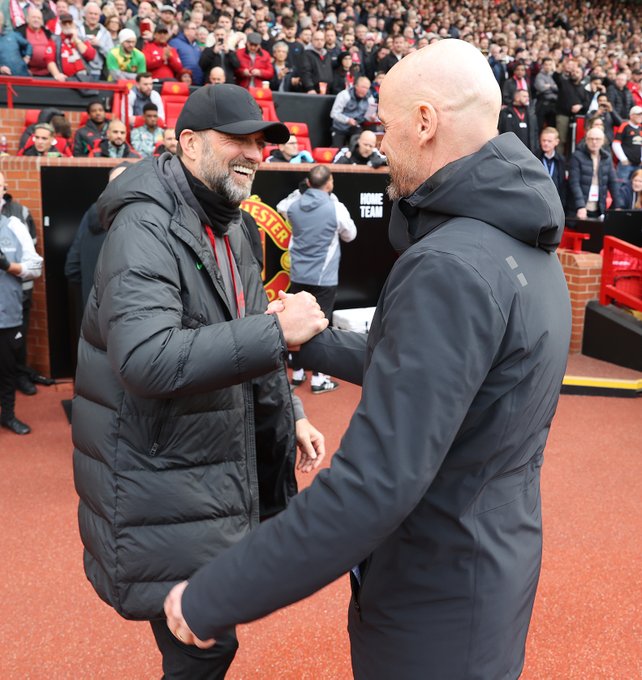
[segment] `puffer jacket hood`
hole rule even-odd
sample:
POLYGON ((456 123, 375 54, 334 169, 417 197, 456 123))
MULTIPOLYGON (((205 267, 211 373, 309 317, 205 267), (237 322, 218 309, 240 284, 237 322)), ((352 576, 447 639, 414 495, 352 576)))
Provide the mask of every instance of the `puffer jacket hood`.
POLYGON ((542 165, 513 133, 506 133, 489 141, 477 152, 448 164, 423 183, 411 196, 399 200, 393 207, 389 236, 395 250, 403 251, 415 242, 453 217, 468 217, 486 222, 522 242, 547 251, 554 251, 560 241, 564 226, 565 216, 556 188, 542 165))
POLYGON ((330 200, 330 196, 325 190, 309 188, 302 194, 299 204, 302 211, 307 212, 311 212, 317 209, 321 204, 330 200))
POLYGON ((146 159, 136 164, 137 170, 131 173, 129 168, 113 181, 108 184, 98 200, 98 205, 101 224, 105 230, 109 229, 119 211, 127 205, 144 201, 150 201, 156 203, 169 213, 173 213, 176 207, 175 198, 163 185, 161 178, 165 165, 172 159, 172 154, 166 153, 162 157, 146 159), (153 172, 143 168, 144 165, 150 166, 157 165, 153 172))

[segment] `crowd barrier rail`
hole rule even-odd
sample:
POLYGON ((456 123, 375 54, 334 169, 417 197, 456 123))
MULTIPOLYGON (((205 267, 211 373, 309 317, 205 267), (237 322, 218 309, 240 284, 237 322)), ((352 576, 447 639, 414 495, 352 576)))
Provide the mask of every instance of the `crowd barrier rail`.
POLYGON ((607 305, 615 301, 637 311, 642 312, 642 249, 627 242, 611 236, 604 236, 602 275, 600 291, 600 304, 607 305))
MULTIPOLYGON (((114 101, 126 101, 129 89, 128 85, 122 81, 110 83, 102 81, 91 82, 69 81, 61 82, 51 79, 0 75, 0 86, 5 86, 7 94, 7 108, 13 109, 19 94, 15 88, 21 86, 56 89, 91 90, 110 92, 114 93, 114 101)), ((123 106, 123 121, 128 127, 128 107, 123 106)))

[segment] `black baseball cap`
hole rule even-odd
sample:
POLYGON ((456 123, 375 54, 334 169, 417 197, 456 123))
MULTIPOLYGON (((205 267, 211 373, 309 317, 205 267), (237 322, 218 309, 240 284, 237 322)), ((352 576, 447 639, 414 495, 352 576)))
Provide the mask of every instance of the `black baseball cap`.
POLYGON ((204 85, 189 96, 178 118, 175 128, 176 137, 179 137, 183 130, 201 131, 210 129, 233 135, 247 135, 263 131, 267 142, 274 144, 283 144, 289 139, 290 133, 287 127, 279 122, 265 121, 258 105, 247 89, 232 84, 204 85))

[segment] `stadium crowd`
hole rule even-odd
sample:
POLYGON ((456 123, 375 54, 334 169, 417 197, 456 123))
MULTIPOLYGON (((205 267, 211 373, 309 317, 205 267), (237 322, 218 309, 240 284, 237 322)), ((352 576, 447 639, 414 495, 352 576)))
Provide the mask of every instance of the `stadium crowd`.
MULTIPOLYGON (((173 145, 173 131, 164 132, 163 103, 154 85, 169 80, 197 86, 228 82, 247 87, 314 95, 336 94, 329 122, 333 147, 342 148, 339 161, 364 163, 357 142, 362 130, 379 131, 376 110, 379 85, 392 66, 409 53, 435 41, 451 38, 471 42, 485 55, 502 90, 504 106, 498 124, 499 132, 513 131, 537 155, 542 156, 541 135, 555 135, 556 157, 549 151, 546 160, 552 176, 563 176, 559 193, 573 212, 587 207, 579 189, 567 191, 568 168, 581 163, 571 162, 577 121, 603 131, 602 155, 607 170, 597 173, 625 185, 640 165, 642 109, 642 42, 640 7, 636 2, 605 1, 597 4, 575 1, 562 6, 552 0, 464 0, 410 3, 393 0, 374 1, 184 0, 175 4, 140 0, 56 0, 0 0, 0 74, 84 81, 132 81, 128 110, 135 130, 124 130, 121 121, 108 121, 99 101, 88 105, 89 120, 72 136, 63 117, 44 110, 37 136, 33 127, 25 137, 21 153, 129 157, 148 156, 173 145)), ((292 142, 283 159, 309 160, 292 142)), ((601 197, 589 202, 597 215, 603 202, 601 197)), ((579 152, 591 157, 584 143, 579 152)), ((269 160, 280 160, 281 149, 269 160)))

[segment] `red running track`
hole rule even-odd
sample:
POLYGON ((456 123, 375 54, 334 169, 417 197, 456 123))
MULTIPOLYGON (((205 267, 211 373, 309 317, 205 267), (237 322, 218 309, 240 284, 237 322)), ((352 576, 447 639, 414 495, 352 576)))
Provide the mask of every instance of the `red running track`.
MULTIPOLYGON (((639 512, 642 484, 642 398, 633 399, 563 396, 549 441, 543 473, 543 503, 545 538, 543 570, 528 641, 524 680, 629 680, 642 677, 642 591, 640 575, 642 540, 639 512)), ((2 575, 0 590, 0 680, 139 679, 161 677, 160 658, 147 625, 123 620, 97 598, 83 575, 76 523, 76 499, 72 481, 70 431, 59 401, 72 395, 70 384, 41 389, 36 397, 18 397, 17 415, 32 425, 33 433, 25 438, 0 430, 0 496, 2 575)), ((348 583, 344 577, 309 599, 258 622, 240 627, 241 648, 228 676, 229 680, 347 680, 351 677, 346 622, 348 583)), ((306 387, 298 388, 311 420, 325 432, 330 452, 335 450, 359 397, 359 389, 343 383, 337 392, 312 397, 306 387)))

